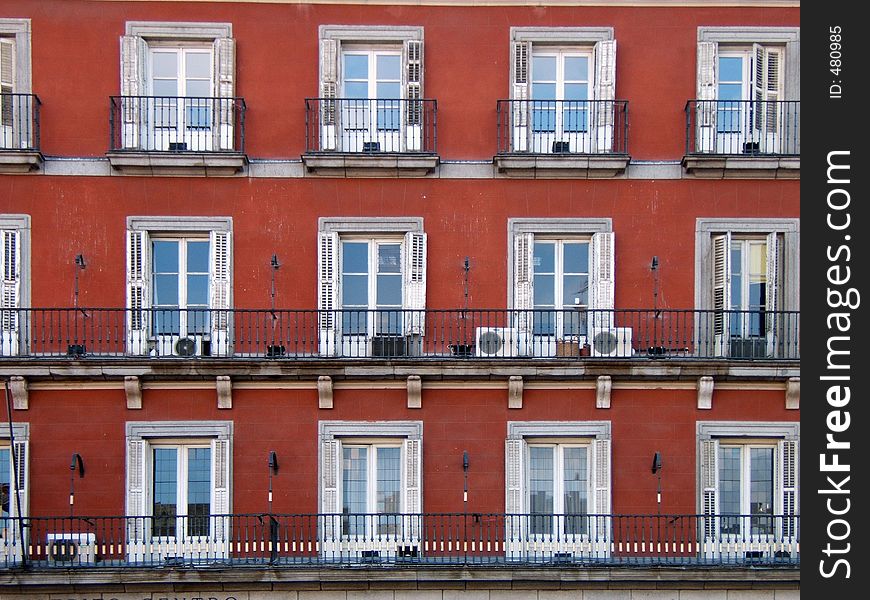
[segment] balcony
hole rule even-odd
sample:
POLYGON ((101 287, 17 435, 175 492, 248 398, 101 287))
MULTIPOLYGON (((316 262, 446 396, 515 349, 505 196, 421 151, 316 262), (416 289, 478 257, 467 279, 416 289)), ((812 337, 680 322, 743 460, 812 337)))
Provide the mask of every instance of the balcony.
POLYGON ((136 311, 120 308, 77 308, 9 309, 0 310, 0 360, 18 357, 75 359, 158 358, 277 360, 286 359, 518 360, 619 361, 666 360, 799 361, 799 312, 728 311, 655 309, 579 310, 432 309, 426 310, 261 310, 149 309, 136 311))
POLYGON ((1 93, 0 98, 0 173, 25 173, 39 169, 43 159, 40 149, 40 99, 33 94, 1 93))
POLYGON ((307 98, 305 102, 306 110, 306 149, 302 159, 307 171, 316 175, 357 177, 366 176, 420 177, 432 172, 439 163, 437 152, 437 101, 430 99, 351 99, 307 98))
POLYGON ((630 159, 628 152, 628 102, 624 100, 498 100, 497 105, 497 154, 494 161, 499 171, 509 176, 526 177, 608 178, 624 174, 630 159))
POLYGON ((621 567, 698 567, 757 568, 798 570, 800 563, 799 543, 800 515, 669 515, 442 513, 416 514, 254 514, 183 516, 108 516, 4 518, 1 525, 4 534, 0 540, 0 569, 27 567, 31 570, 112 568, 137 569, 160 567, 191 568, 207 566, 267 566, 271 568, 416 567, 434 566, 467 568, 542 567, 582 568, 621 567))
POLYGON ((247 163, 245 153, 245 106, 244 98, 144 96, 115 96, 110 98, 110 150, 107 155, 113 168, 124 174, 191 175, 219 176, 237 174, 247 163))
POLYGON ((800 101, 689 100, 686 105, 686 154, 682 162, 687 173, 705 178, 800 178, 800 101))

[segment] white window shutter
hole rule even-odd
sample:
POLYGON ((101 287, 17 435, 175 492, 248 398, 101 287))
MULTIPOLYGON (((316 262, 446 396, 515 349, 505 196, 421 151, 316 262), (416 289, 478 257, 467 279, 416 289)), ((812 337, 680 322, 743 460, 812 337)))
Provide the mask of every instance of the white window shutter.
POLYGON ((753 44, 752 65, 752 96, 755 103, 753 113, 752 128, 761 133, 764 129, 766 77, 766 51, 764 47, 758 44, 753 44))
POLYGON ((778 443, 780 474, 778 484, 782 501, 781 515, 783 515, 782 532, 783 540, 787 543, 794 543, 797 533, 797 520, 791 517, 799 514, 798 480, 799 476, 799 442, 795 440, 784 440, 778 443))
POLYGON ((230 539, 230 519, 227 515, 231 513, 231 442, 227 439, 214 439, 211 443, 213 474, 212 503, 211 512, 213 516, 212 529, 212 540, 216 545, 216 550, 218 554, 224 555, 228 553, 228 543, 230 539))
POLYGON ((213 356, 227 356, 230 352, 230 316, 232 287, 231 280, 231 232, 210 231, 210 293, 211 325, 211 350, 213 356))
POLYGON ((331 39, 320 39, 320 105, 319 109, 321 129, 320 150, 335 150, 337 141, 336 132, 336 121, 338 116, 335 100, 338 96, 338 80, 339 44, 337 40, 331 39))
POLYGON ((402 479, 404 483, 404 500, 402 508, 402 512, 409 515, 403 531, 404 538, 408 541, 417 542, 420 538, 420 519, 416 516, 422 514, 422 439, 417 438, 403 440, 403 468, 402 479))
POLYGON ((333 232, 319 232, 318 237, 318 282, 319 292, 318 296, 319 324, 319 351, 321 355, 328 356, 334 355, 336 351, 337 326, 340 313, 337 313, 339 293, 338 286, 340 243, 338 234, 333 232))
POLYGON ((140 144, 140 136, 144 138, 146 133, 140 129, 144 126, 145 111, 141 110, 141 100, 136 96, 144 96, 150 93, 147 83, 147 57, 148 53, 147 44, 143 38, 139 36, 130 35, 120 37, 121 67, 121 96, 130 98, 121 98, 122 143, 125 148, 138 148, 140 144))
POLYGON ((593 485, 594 499, 593 514, 598 515, 595 519, 596 532, 595 543, 603 545, 596 551, 599 555, 609 550, 611 516, 611 440, 606 438, 599 438, 592 441, 593 459, 592 465, 593 471, 593 485))
POLYGON ((526 441, 522 438, 508 438, 505 443, 505 514, 505 543, 508 549, 513 548, 513 553, 522 553, 521 547, 527 528, 527 509, 525 477, 528 450, 526 441))
MULTIPOLYGON (((0 92, 4 93, 14 93, 15 87, 15 47, 13 39, 0 38, 0 92)), ((3 109, 3 125, 7 124, 6 119, 11 118, 11 114, 7 116, 4 104, 3 109)))
POLYGON ((533 322, 533 267, 534 233, 517 233, 514 238, 513 275, 514 296, 513 303, 515 325, 518 329, 521 336, 531 337, 533 322))
POLYGON ((214 136, 215 150, 233 150, 235 146, 234 132, 236 109, 234 98, 235 94, 235 40, 231 38, 217 38, 214 42, 213 55, 214 53, 215 96, 220 98, 219 103, 214 112, 219 130, 219 135, 214 136))
POLYGON ((147 531, 146 522, 147 512, 147 479, 149 475, 147 466, 150 462, 148 455, 150 447, 145 440, 127 439, 126 493, 126 501, 125 514, 128 518, 127 524, 128 552, 132 557, 140 557, 144 554, 147 531))
POLYGON ((512 126, 512 142, 511 149, 516 152, 526 151, 528 147, 528 139, 530 135, 528 128, 528 119, 529 111, 528 100, 530 99, 529 84, 531 77, 531 54, 532 48, 530 42, 516 41, 511 43, 511 55, 510 59, 511 71, 511 90, 512 108, 511 112, 512 126))
POLYGON ((613 232, 600 232, 593 234, 591 241, 591 255, 589 295, 589 308, 593 309, 591 325, 595 328, 610 328, 614 326, 615 257, 615 236, 613 232))
POLYGON ((0 278, 0 356, 13 356, 19 353, 19 341, 21 281, 21 236, 19 231, 15 229, 0 230, 0 278))
POLYGON ((341 478, 342 449, 340 440, 334 439, 322 439, 321 444, 320 467, 321 489, 321 511, 323 515, 323 541, 326 543, 338 541, 341 533, 340 517, 336 515, 341 512, 339 483, 341 478))
POLYGON ((766 294, 766 328, 768 351, 768 356, 774 356, 777 352, 777 342, 781 341, 783 321, 783 316, 777 313, 783 309, 780 305, 780 280, 779 276, 781 252, 780 247, 780 237, 775 231, 767 235, 766 294))
POLYGON ((413 152, 422 150, 423 102, 423 49, 424 45, 422 40, 405 40, 403 47, 403 51, 406 107, 405 122, 406 126, 405 147, 406 151, 413 152))
POLYGON ((403 249, 405 261, 403 269, 404 289, 404 308, 408 311, 405 315, 405 331, 407 335, 424 335, 426 298, 427 242, 427 234, 420 232, 408 232, 405 236, 403 249))
MULTIPOLYGON (((29 503, 29 442, 25 440, 15 440, 13 449, 14 453, 13 459, 15 470, 14 474, 15 480, 15 487, 19 494, 19 498, 17 502, 13 494, 10 494, 8 499, 9 503, 9 514, 13 516, 28 516, 29 503), (20 514, 18 513, 20 504, 20 514)), ((17 535, 17 530, 13 535, 17 535)))
MULTIPOLYGON (((713 351, 713 356, 725 356, 729 353, 730 314, 731 300, 730 296, 731 290, 731 235, 730 232, 712 237, 712 254, 711 258, 712 266, 712 329, 714 346, 713 351)), ((709 354, 708 349, 704 351, 709 354)))
POLYGON ((150 246, 148 232, 143 231, 127 230, 127 352, 136 355, 148 354, 148 339, 150 332, 150 277, 150 246))
POLYGON ((718 465, 719 443, 717 439, 700 440, 699 459, 699 473, 701 493, 701 512, 704 516, 704 533, 708 543, 717 538, 717 526, 715 516, 718 511, 718 465))
POLYGON ((697 152, 711 152, 715 151, 716 131, 716 113, 717 79, 716 74, 718 58, 718 45, 714 42, 697 42, 697 96, 698 103, 695 114, 697 139, 695 144, 697 152))
POLYGON ((616 52, 617 46, 616 40, 604 40, 596 43, 594 49, 595 82, 593 96, 595 102, 595 108, 592 114, 596 135, 594 139, 595 147, 598 152, 608 152, 613 150, 615 107, 616 52))

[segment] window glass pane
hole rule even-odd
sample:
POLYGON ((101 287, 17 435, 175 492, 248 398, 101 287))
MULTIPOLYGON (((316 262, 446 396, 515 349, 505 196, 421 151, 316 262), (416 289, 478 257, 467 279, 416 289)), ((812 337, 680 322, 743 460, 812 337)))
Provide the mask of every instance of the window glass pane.
POLYGON ((535 273, 555 273, 555 243, 545 243, 537 242, 534 244, 533 259, 533 268, 535 273))
MULTIPOLYGON (((10 471, 11 473, 11 453, 9 448, 0 448, 0 517, 7 517, 10 515, 12 492, 10 471)), ((0 532, 4 528, 0 526, 0 532)))
POLYGON ((354 79, 357 80, 367 80, 369 75, 368 62, 368 56, 359 54, 344 54, 344 64, 343 75, 346 80, 354 79))
POLYGON ((343 535, 365 535, 365 517, 367 502, 367 473, 368 447, 349 447, 345 446, 341 449, 343 453, 342 472, 342 487, 343 535))
POLYGON ((376 68, 377 74, 376 76, 378 80, 396 80, 400 79, 400 73, 401 63, 399 55, 376 55, 376 68))
POLYGON ((749 262, 750 274, 752 278, 757 280, 762 279, 766 279, 767 263, 767 252, 766 243, 750 243, 749 254, 749 262))
POLYGON ((743 79, 743 57, 725 57, 719 56, 719 81, 736 82, 741 82, 743 79))
POLYGON ((177 273, 179 268, 179 241, 157 240, 152 242, 152 256, 154 273, 177 273))
MULTIPOLYGON (((588 98, 588 86, 584 83, 580 84, 576 83, 568 83, 564 85, 564 99, 573 101, 586 101, 588 98)), ((581 103, 571 103, 569 107, 579 109, 587 107, 586 102, 581 103)))
POLYGON ((200 306, 205 307, 209 304, 208 291, 209 275, 188 275, 187 280, 187 305, 190 307, 200 306))
POLYGON ((185 52, 186 68, 186 78, 203 78, 208 79, 211 75, 211 71, 212 57, 210 52, 185 52))
POLYGON ((177 310, 154 310, 154 333, 162 335, 176 334, 180 334, 180 312, 177 310))
POLYGON ((210 243, 204 240, 202 241, 187 241, 187 268, 188 272, 201 273, 209 273, 209 251, 210 243))
MULTIPOLYGON (((186 97, 211 97, 211 82, 199 80, 186 80, 186 97)), ((189 112, 195 112, 203 115, 208 114, 212 105, 212 101, 202 101, 189 107, 189 112)), ((202 122, 203 126, 208 122, 202 122)))
POLYGON ((563 268, 566 273, 587 273, 589 262, 589 242, 565 242, 562 247, 563 249, 563 268))
POLYGON ((735 110, 739 108, 737 101, 742 100, 742 84, 719 84, 718 98, 720 102, 720 108, 735 110), (732 101, 734 103, 729 103, 728 101, 732 101))
POLYGON ((568 308, 575 306, 584 306, 588 304, 588 275, 567 275, 563 277, 563 305, 568 308))
MULTIPOLYGON (((174 79, 161 79, 152 81, 153 94, 156 96, 169 96, 171 97, 178 96, 178 82, 174 79)), ((156 116, 159 125, 167 125, 170 121, 171 117, 167 112, 176 110, 174 104, 167 107, 163 102, 155 106, 156 116)))
POLYGON ((401 244, 378 244, 378 273, 401 273, 401 244))
MULTIPOLYGON (((556 99, 556 83, 532 83, 532 98, 537 101, 552 100, 556 99)), ((542 105, 537 103, 533 103, 533 108, 547 108, 547 105, 542 105)), ((549 106, 549 108, 553 108, 553 106, 549 106)))
MULTIPOLYGON (((346 82, 344 88, 344 94, 346 98, 353 99, 363 99, 368 98, 368 84, 364 82, 346 82)), ((362 126, 366 119, 362 116, 352 112, 353 117, 351 123, 346 124, 346 127, 352 128, 356 126, 362 126)), ((357 107, 352 104, 347 108, 356 108, 367 109, 368 105, 365 104, 359 107, 357 107)))
POLYGON ((532 56, 532 71, 533 81, 556 81, 556 64, 557 60, 555 56, 532 56))
POLYGON ((210 500, 211 496, 211 448, 187 448, 187 513, 188 517, 187 534, 191 536, 207 536, 209 532, 209 516, 211 512, 210 500))
POLYGON ((562 511, 565 515, 565 533, 574 535, 588 533, 587 518, 578 518, 570 515, 585 515, 588 511, 588 488, 587 447, 568 447, 563 449, 564 464, 563 468, 564 494, 562 511))
POLYGON ((368 275, 344 275, 342 282, 342 307, 368 307, 368 275))
POLYGON ((177 77, 178 56, 176 52, 154 52, 152 63, 152 77, 169 78, 177 77))
POLYGON ((177 479, 178 465, 178 453, 176 448, 154 448, 153 455, 153 515, 152 532, 154 536, 176 536, 177 497, 178 483, 177 479))
POLYGON ((750 466, 750 485, 749 512, 752 516, 752 535, 773 534, 773 520, 768 516, 774 513, 774 504, 773 492, 774 488, 773 477, 774 448, 749 448, 750 466), (761 517, 757 515, 767 515, 761 517))
POLYGON ((402 279, 400 275, 379 275, 377 279, 377 295, 376 302, 378 307, 391 307, 389 306, 401 307, 402 303, 402 279))
POLYGON ((529 446, 529 484, 530 488, 529 509, 531 515, 530 532, 534 534, 549 534, 552 530, 552 519, 548 517, 543 517, 535 515, 552 515, 554 500, 553 490, 554 486, 553 457, 554 447, 529 446))
POLYGON ((368 273, 368 243, 364 242, 342 242, 342 269, 344 273, 368 273))
POLYGON ((564 58, 564 79, 567 81, 584 81, 588 80, 588 57, 576 57, 568 56, 564 58))
MULTIPOLYGON (((737 447, 719 447, 719 505, 720 513, 724 515, 741 515, 741 503, 740 499, 741 489, 741 449, 737 447)), ((740 533, 740 518, 729 519, 723 518, 721 522, 722 533, 740 533)))
POLYGON ((154 306, 179 306, 178 289, 178 275, 154 275, 154 306))
POLYGON ((555 305, 555 276, 551 274, 541 275, 534 275, 534 303, 535 307, 551 307, 555 305))

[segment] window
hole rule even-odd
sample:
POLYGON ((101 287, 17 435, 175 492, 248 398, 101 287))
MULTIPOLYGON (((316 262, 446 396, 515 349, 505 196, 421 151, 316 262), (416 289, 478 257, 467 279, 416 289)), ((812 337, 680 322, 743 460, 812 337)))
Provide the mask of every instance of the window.
POLYGON ((707 356, 729 356, 734 358, 797 357, 798 323, 798 222, 790 219, 748 220, 699 219, 696 240, 698 256, 705 257, 699 271, 703 279, 699 283, 702 288, 697 296, 699 308, 713 311, 701 314, 700 329, 708 332, 698 340, 707 356))
POLYGON ((31 33, 30 19, 16 19, 0 18, 0 150, 24 150, 33 149, 35 140, 33 120, 35 97, 31 95, 31 75, 30 52, 31 33))
POLYGON ((23 546, 21 542, 22 524, 17 518, 28 516, 29 478, 29 424, 12 424, 14 444, 9 437, 9 423, 0 423, 0 487, 0 563, 9 563, 21 560, 23 546))
POLYGON ((696 147, 698 151, 722 154, 797 154, 799 150, 799 31, 795 28, 780 28, 700 27, 698 33, 698 77, 697 134, 696 147))
POLYGON ((422 510, 422 422, 350 422, 324 421, 320 423, 321 497, 323 551, 326 556, 358 555, 362 552, 376 553, 380 556, 415 555, 420 551, 420 514, 422 510))
POLYGON ((28 305, 29 289, 27 277, 22 277, 22 272, 27 272, 29 264, 29 245, 30 217, 26 215, 0 215, 0 356, 16 356, 22 351, 22 336, 25 316, 20 309, 28 305))
POLYGON ((320 94, 321 150, 334 150, 345 152, 419 152, 423 149, 423 27, 365 27, 324 25, 320 27, 320 94))
POLYGON ((587 153, 612 151, 614 141, 614 116, 616 45, 611 28, 546 28, 520 27, 511 29, 512 42, 512 77, 513 151, 540 153, 587 153))
POLYGON ((128 351, 133 354, 149 354, 159 356, 227 356, 230 350, 231 264, 231 220, 227 218, 190 218, 128 217, 128 351))
POLYGON ((426 235, 422 230, 422 219, 342 219, 322 218, 320 224, 319 246, 320 324, 320 352, 327 355, 354 356, 391 356, 409 354, 420 351, 424 333, 426 281, 426 235))
POLYGON ((198 422, 127 422, 127 484, 128 550, 132 560, 159 560, 163 557, 180 556, 203 559, 225 558, 229 550, 229 531, 231 455, 232 423, 228 421, 198 422))
POLYGON ((532 547, 534 552, 557 553, 565 557, 579 557, 586 553, 599 557, 607 556, 609 539, 610 485, 610 423, 603 422, 509 422, 506 446, 506 547, 509 557, 526 557, 532 547))
POLYGON ((126 35, 121 38, 122 65, 120 106, 115 107, 119 119, 123 121, 119 148, 152 151, 194 151, 203 152, 235 149, 234 129, 237 109, 234 98, 235 62, 235 45, 230 24, 214 23, 187 23, 127 22, 126 35))
POLYGON ((613 247, 614 239, 609 219, 510 219, 509 227, 513 284, 509 292, 520 337, 528 340, 526 352, 536 356, 556 356, 562 353, 573 352, 591 335, 589 318, 594 329, 613 327, 614 261, 613 247))
POLYGON ((730 551, 728 544, 750 545, 754 548, 766 548, 761 543, 768 543, 767 551, 796 552, 797 521, 793 517, 799 514, 798 503, 798 453, 799 423, 698 422, 700 488, 701 513, 705 515, 704 530, 708 545, 706 553, 730 551))

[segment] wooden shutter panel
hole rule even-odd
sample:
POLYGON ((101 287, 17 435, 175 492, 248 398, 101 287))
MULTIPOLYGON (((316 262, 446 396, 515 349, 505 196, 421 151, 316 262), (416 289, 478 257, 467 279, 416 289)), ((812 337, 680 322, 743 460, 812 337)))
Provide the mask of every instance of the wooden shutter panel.
POLYGON ((230 538, 230 519, 227 515, 231 513, 231 444, 229 439, 214 439, 211 443, 213 466, 213 493, 211 512, 213 516, 212 530, 213 540, 216 545, 216 549, 219 554, 226 554, 228 550, 227 544, 230 538))
POLYGON ((320 42, 320 117, 321 131, 320 150, 335 150, 337 142, 336 129, 338 114, 336 108, 336 99, 338 95, 338 78, 339 44, 337 40, 323 38, 320 42))
POLYGON ((234 130, 237 108, 234 101, 235 93, 235 42, 233 38, 217 38, 214 42, 214 52, 215 95, 219 98, 215 113, 219 130, 219 135, 214 136, 215 150, 233 150, 235 146, 234 130))
POLYGON ((713 356, 725 356, 728 352, 728 342, 730 330, 730 314, 731 300, 730 296, 731 288, 731 235, 729 231, 724 234, 715 236, 712 240, 712 310, 712 330, 714 346, 713 351, 713 356))
POLYGON ((593 116, 596 135, 594 139, 597 152, 607 152, 613 150, 614 133, 616 58, 616 40, 604 40, 596 43, 594 47, 595 82, 593 97, 596 102, 593 116))
MULTIPOLYGON (((8 499, 9 503, 9 514, 13 516, 22 517, 28 516, 29 500, 29 442, 25 440, 16 440, 13 445, 14 477, 15 491, 20 495, 17 501, 13 492, 8 499)), ((17 536, 17 527, 15 527, 16 531, 12 535, 17 536)))
POLYGON ((405 261, 403 271, 405 308, 408 312, 405 316, 405 332, 409 335, 424 335, 426 298, 427 242, 427 234, 420 232, 408 232, 405 236, 403 249, 405 261))
POLYGON ((128 230, 127 235, 127 352, 131 354, 140 355, 149 353, 147 342, 150 332, 150 314, 148 310, 150 306, 150 246, 148 232, 128 230))
POLYGON ((611 515, 611 439, 595 439, 592 444, 593 456, 593 483, 594 499, 593 514, 598 515, 595 519, 596 533, 594 540, 599 544, 605 544, 596 551, 598 555, 609 549, 611 515))
POLYGON ((715 515, 718 511, 718 459, 719 445, 718 440, 700 440, 699 473, 701 492, 701 512, 704 516, 704 534, 708 542, 717 538, 717 532, 715 515))
POLYGON ((609 328, 614 326, 614 315, 615 263, 614 250, 615 236, 613 232, 600 232, 593 234, 591 241, 591 260, 589 293, 589 301, 590 309, 594 309, 592 316, 592 326, 598 328, 609 328))
POLYGON ((19 333, 20 317, 19 313, 21 288, 21 253, 20 249, 21 239, 20 233, 17 229, 0 230, 0 277, 0 356, 8 356, 17 355, 19 348, 19 333))
POLYGON ((514 289, 513 309, 515 310, 515 325, 519 331, 521 338, 531 336, 533 323, 533 269, 534 233, 517 233, 514 238, 514 262, 513 267, 514 289))
POLYGON ((144 126, 143 118, 146 114, 141 105, 142 99, 137 97, 149 94, 146 77, 148 48, 145 41, 142 37, 129 35, 120 37, 121 67, 121 119, 123 123, 121 145, 125 148, 139 148, 141 138, 147 137, 146 132, 140 129, 144 126))
POLYGON ((146 505, 147 498, 146 489, 146 480, 148 476, 147 466, 150 462, 148 455, 150 447, 144 440, 128 439, 127 448, 126 485, 127 489, 125 514, 128 518, 127 525, 127 540, 129 547, 128 551, 131 555, 140 556, 144 553, 144 544, 146 537, 147 510, 146 505))
POLYGON ((697 49, 697 104, 695 117, 696 125, 696 137, 695 148, 697 152, 715 152, 716 132, 716 114, 717 78, 716 74, 718 59, 718 45, 714 42, 698 42, 697 49))
MULTIPOLYGON (((15 90, 15 73, 14 42, 10 39, 0 38, 0 94, 12 94, 15 90)), ((13 97, 8 95, 0 97, 0 126, 12 127, 14 123, 14 101, 13 97)), ((0 142, 3 142, 3 136, 0 136, 0 142)))
POLYGON ((337 542, 341 534, 340 519, 337 514, 341 512, 339 492, 339 485, 341 474, 341 456, 342 452, 340 440, 335 439, 323 439, 321 443, 321 462, 320 466, 321 488, 321 511, 323 515, 323 542, 337 542))
POLYGON ((401 512, 410 515, 407 519, 407 529, 403 527, 403 537, 409 541, 416 541, 420 539, 420 519, 416 516, 422 514, 422 439, 417 438, 403 440, 403 461, 404 501, 401 512))
POLYGON ((211 326, 211 346, 212 354, 218 356, 228 356, 230 349, 230 339, 229 330, 232 287, 231 282, 231 232, 210 231, 210 305, 212 321, 211 326))
POLYGON ((508 438, 505 443, 505 488, 506 492, 505 503, 505 543, 509 548, 513 547, 516 553, 522 553, 521 544, 524 539, 527 526, 525 488, 525 468, 528 450, 526 441, 521 438, 508 438))
POLYGON ((752 91, 754 103, 752 114, 753 114, 752 125, 753 129, 760 132, 764 130, 765 100, 766 79, 765 75, 766 65, 766 52, 764 47, 758 44, 753 44, 752 73, 752 91))
POLYGON ((790 518, 799 514, 798 499, 799 455, 798 440, 784 440, 779 443, 780 473, 779 484, 782 497, 782 512, 783 517, 782 530, 782 536, 785 543, 794 542, 797 534, 797 526, 796 519, 790 518))
POLYGON ((511 67, 512 131, 512 142, 511 149, 516 152, 527 151, 530 133, 528 129, 529 101, 529 91, 531 56, 532 47, 530 42, 514 41, 511 45, 511 52, 510 63, 511 67))
POLYGON ((407 129, 405 143, 406 151, 418 151, 422 150, 423 92, 423 40, 406 40, 403 46, 406 110, 405 121, 407 129))
POLYGON ((782 340, 782 317, 778 312, 782 310, 780 303, 780 279, 779 274, 781 266, 780 262, 781 254, 779 233, 773 232, 767 235, 766 292, 766 333, 768 341, 768 356, 774 356, 781 349, 777 347, 782 340))
POLYGON ((338 233, 319 232, 318 237, 318 280, 319 292, 318 296, 319 324, 319 350, 321 355, 334 355, 336 351, 337 324, 339 316, 337 312, 338 296, 338 285, 340 242, 338 233))

